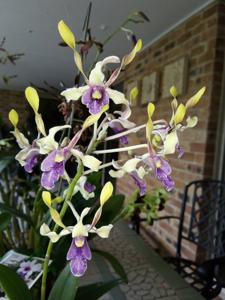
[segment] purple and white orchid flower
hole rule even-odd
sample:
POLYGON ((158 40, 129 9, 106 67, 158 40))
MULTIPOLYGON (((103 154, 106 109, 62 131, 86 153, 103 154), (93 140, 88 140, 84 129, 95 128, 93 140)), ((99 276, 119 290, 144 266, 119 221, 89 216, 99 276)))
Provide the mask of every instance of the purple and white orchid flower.
POLYGON ((74 100, 78 100, 80 97, 82 102, 89 110, 89 114, 95 114, 99 113, 102 107, 109 103, 109 99, 113 100, 115 104, 124 104, 128 109, 129 103, 125 97, 123 93, 113 90, 109 88, 109 82, 105 82, 105 77, 103 71, 102 73, 102 69, 106 64, 113 63, 119 63, 120 59, 115 56, 110 56, 101 61, 98 62, 95 67, 90 73, 89 79, 86 81, 87 85, 82 87, 76 88, 77 87, 67 89, 61 93, 66 99, 67 101, 74 100))
POLYGON ((74 207, 71 202, 67 202, 77 222, 75 226, 65 226, 62 221, 59 215, 51 205, 51 196, 49 192, 43 192, 42 196, 45 203, 49 208, 52 217, 58 226, 63 228, 59 234, 55 232, 50 230, 47 224, 43 223, 40 229, 40 233, 44 236, 48 236, 53 243, 57 242, 61 237, 67 235, 72 234, 72 240, 71 245, 67 253, 67 259, 70 263, 71 272, 74 276, 78 277, 83 276, 86 271, 87 267, 87 261, 91 259, 91 252, 87 240, 89 233, 96 233, 99 237, 107 239, 113 226, 114 225, 110 224, 96 229, 96 225, 101 217, 103 205, 108 201, 111 196, 113 192, 113 187, 111 182, 107 182, 104 186, 101 192, 100 199, 100 206, 96 212, 94 216, 91 224, 83 224, 83 219, 89 212, 91 208, 89 207, 84 208, 80 215, 79 215, 74 207))
POLYGON ((65 162, 70 152, 67 148, 63 148, 65 149, 60 149, 54 150, 44 159, 41 165, 42 176, 41 179, 41 185, 48 190, 50 190, 54 188, 55 184, 59 179, 60 177, 64 175, 65 171, 65 162))
POLYGON ((109 103, 110 98, 117 105, 121 104, 126 106, 126 110, 122 113, 126 119, 130 114, 129 101, 125 98, 124 94, 118 91, 109 88, 118 77, 122 68, 129 64, 134 58, 137 52, 141 50, 142 44, 141 40, 138 40, 135 46, 131 52, 123 58, 120 66, 115 70, 107 81, 105 80, 105 76, 102 70, 107 64, 111 64, 120 63, 119 57, 115 56, 111 56, 107 57, 101 61, 97 62, 94 69, 90 73, 89 78, 87 78, 83 71, 83 68, 80 57, 77 51, 72 47, 75 52, 75 61, 79 70, 80 70, 84 77, 86 85, 82 87, 78 87, 70 88, 66 90, 61 93, 66 99, 67 101, 74 100, 78 100, 81 98, 82 103, 89 109, 90 114, 95 114, 99 113, 102 107, 109 103))
POLYGON ((117 170, 110 170, 109 173, 111 177, 115 178, 119 178, 123 177, 126 174, 130 175, 135 182, 137 186, 140 190, 140 195, 143 196, 146 192, 147 187, 146 183, 144 179, 144 176, 147 174, 144 168, 142 167, 137 168, 138 163, 142 162, 141 161, 141 159, 137 158, 132 158, 127 161, 122 165, 121 165, 114 161, 112 163, 113 167, 117 170))

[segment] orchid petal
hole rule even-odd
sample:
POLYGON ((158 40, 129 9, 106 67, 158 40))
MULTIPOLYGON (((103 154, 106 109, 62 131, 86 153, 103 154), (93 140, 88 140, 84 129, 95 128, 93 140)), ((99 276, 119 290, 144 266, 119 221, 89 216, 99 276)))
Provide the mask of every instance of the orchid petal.
POLYGON ((166 138, 164 142, 164 146, 163 153, 164 155, 171 154, 175 153, 176 149, 176 146, 179 142, 178 138, 177 133, 178 132, 174 131, 170 133, 166 136, 166 138))
POLYGON ((186 105, 186 109, 190 108, 196 105, 199 101, 205 92, 206 88, 207 87, 204 87, 202 88, 194 95, 187 101, 186 105))
POLYGON ((48 239, 50 239, 52 243, 54 243, 58 241, 60 237, 56 232, 50 230, 49 226, 47 224, 43 223, 40 228, 40 233, 42 236, 46 236, 50 238, 48 239))
POLYGON ((113 225, 112 224, 108 224, 110 225, 103 226, 97 229, 98 228, 94 228, 89 232, 95 232, 99 237, 104 238, 108 238, 111 230, 113 227, 113 225))
POLYGON ((107 57, 103 60, 96 63, 95 67, 90 73, 89 78, 89 82, 93 85, 100 85, 104 83, 104 79, 105 77, 103 72, 102 71, 103 66, 110 63, 119 63, 120 61, 120 59, 116 56, 110 56, 108 57, 107 57))
MULTIPOLYGON (((67 203, 69 206, 73 214, 76 219, 77 223, 78 221, 79 223, 80 217, 75 208, 71 202, 72 201, 67 201, 67 203)), ((66 197, 66 195, 68 191, 68 190, 67 188, 64 192, 64 197, 66 197)))
POLYGON ((45 137, 42 138, 37 141, 37 143, 40 148, 40 154, 47 154, 53 150, 58 148, 58 143, 54 140, 55 134, 59 131, 68 128, 72 127, 69 125, 64 125, 62 126, 57 126, 53 127, 49 130, 49 134, 45 137))
POLYGON ((109 173, 110 176, 114 178, 120 178, 124 176, 125 172, 122 170, 114 171, 116 170, 110 170, 109 173))
POLYGON ((88 236, 88 229, 86 225, 83 225, 82 220, 81 218, 78 223, 73 227, 72 234, 73 239, 74 237, 83 236, 88 236))
POLYGON ((102 206, 100 206, 96 212, 93 219, 91 226, 89 230, 90 232, 90 229, 94 228, 100 219, 101 218, 102 210, 102 206))
POLYGON ((25 166, 26 162, 25 160, 28 155, 29 150, 30 151, 28 148, 26 148, 24 149, 23 149, 17 153, 17 156, 16 154, 15 159, 19 162, 21 166, 25 166))
POLYGON ((77 193, 78 192, 80 192, 82 196, 85 200, 87 200, 94 197, 95 195, 95 193, 94 192, 90 192, 85 189, 85 185, 87 181, 87 177, 85 176, 81 176, 76 185, 73 192, 73 195, 77 193))
POLYGON ((84 155, 82 159, 83 165, 88 168, 92 170, 93 171, 97 172, 99 169, 99 167, 102 162, 93 156, 89 155, 84 155))
POLYGON ((37 92, 35 88, 29 86, 29 87, 26 88, 25 93, 26 98, 28 102, 32 108, 36 115, 37 112, 38 114, 39 104, 39 97, 37 92))
POLYGON ((85 81, 88 82, 88 80, 84 72, 83 67, 82 60, 80 55, 75 49, 74 54, 74 60, 77 67, 84 77, 85 81))
POLYGON ((109 109, 109 105, 108 104, 104 106, 99 113, 92 115, 91 115, 84 121, 82 129, 84 130, 89 127, 91 126, 98 121, 102 114, 108 110, 109 109))
POLYGON ((50 209, 52 201, 51 197, 51 193, 47 191, 43 191, 42 194, 42 198, 43 200, 47 207, 48 206, 50 209))
POLYGON ((107 182, 104 186, 101 192, 100 197, 100 205, 103 206, 108 200, 112 195, 113 191, 113 186, 111 182, 107 182))
POLYGON ((121 124, 122 127, 126 129, 129 129, 135 126, 136 125, 135 123, 130 121, 126 119, 120 118, 116 119, 114 119, 109 122, 109 125, 113 125, 115 122, 115 124, 117 123, 121 124))
POLYGON ((10 111, 8 117, 10 121, 14 127, 17 127, 19 121, 19 117, 17 112, 15 112, 17 111, 13 109, 11 110, 10 111))
POLYGON ((136 99, 139 93, 138 89, 139 88, 135 87, 131 89, 130 94, 130 100, 131 104, 135 103, 135 99, 136 99))
POLYGON ((75 50, 75 37, 72 31, 71 30, 63 20, 61 20, 58 24, 58 30, 62 38, 67 45, 74 50, 75 50))
POLYGON ((147 107, 148 117, 150 119, 151 119, 153 114, 155 110, 155 105, 154 104, 150 102, 147 107))
POLYGON ((122 66, 125 66, 132 62, 132 61, 136 55, 138 51, 139 52, 141 50, 142 46, 142 41, 143 40, 139 39, 136 44, 132 51, 129 54, 125 55, 122 61, 122 66))
POLYGON ((78 88, 75 87, 67 89, 60 94, 65 97, 68 102, 72 100, 75 101, 79 99, 89 88, 90 87, 86 85, 78 88))
POLYGON ((46 133, 44 124, 41 114, 36 113, 35 117, 35 121, 37 126, 38 131, 41 133, 42 133, 43 136, 46 136, 46 133))
POLYGON ((84 208, 80 216, 80 220, 84 220, 83 219, 89 212, 91 208, 89 207, 85 207, 87 208, 84 208))
POLYGON ((24 136, 24 134, 20 132, 16 127, 15 130, 11 132, 14 136, 15 137, 18 144, 21 149, 22 149, 26 148, 30 146, 28 139, 24 136))
POLYGON ((177 124, 181 123, 183 120, 186 112, 186 108, 182 103, 180 104, 179 105, 174 115, 173 120, 174 123, 177 124))
POLYGON ((193 117, 188 117, 186 121, 187 123, 186 128, 192 128, 196 126, 198 122, 198 118, 195 116, 193 117))
POLYGON ((129 159, 123 166, 122 169, 127 173, 129 173, 136 169, 137 164, 140 162, 140 159, 136 158, 131 158, 133 159, 129 159))
POLYGON ((170 93, 175 99, 177 96, 177 90, 175 86, 172 86, 170 89, 170 93))
POLYGON ((122 112, 121 117, 125 119, 128 119, 131 113, 130 106, 129 107, 129 102, 125 97, 125 95, 121 92, 107 88, 106 91, 108 92, 109 96, 116 105, 118 105, 122 104, 126 106, 126 107, 125 111, 122 112))
POLYGON ((51 207, 50 208, 50 213, 52 218, 57 225, 63 228, 65 228, 65 226, 62 222, 61 217, 57 210, 51 207))

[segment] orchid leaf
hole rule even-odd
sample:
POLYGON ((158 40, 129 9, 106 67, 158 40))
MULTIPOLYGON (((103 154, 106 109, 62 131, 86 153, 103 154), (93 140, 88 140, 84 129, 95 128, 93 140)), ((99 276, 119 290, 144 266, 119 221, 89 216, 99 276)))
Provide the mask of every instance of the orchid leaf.
POLYGON ((14 161, 14 157, 12 156, 8 156, 2 157, 1 153, 0 152, 1 157, 0 162, 0 172, 2 172, 12 161, 13 159, 14 161))
POLYGON ((96 300, 100 298, 102 296, 121 283, 121 280, 116 279, 106 282, 102 282, 86 285, 79 288, 77 294, 76 300, 96 300))
POLYGON ((9 225, 11 221, 11 216, 10 214, 5 212, 6 213, 1 213, 0 216, 0 232, 6 230, 9 225))
POLYGON ((103 257, 108 261, 114 270, 120 277, 125 283, 128 283, 128 279, 125 271, 123 267, 117 258, 111 254, 107 252, 97 249, 92 249, 92 252, 94 252, 103 257))
POLYGON ((34 226, 32 221, 30 217, 31 216, 27 216, 29 215, 23 213, 22 211, 10 206, 11 205, 8 205, 4 203, 0 203, 0 210, 4 212, 7 212, 25 221, 32 226, 34 226))
POLYGON ((79 278, 73 276, 70 270, 70 267, 68 263, 59 275, 52 289, 48 298, 48 300, 60 300, 64 299, 69 300, 74 300, 76 295, 79 283, 79 278))
POLYGON ((16 300, 20 299, 27 300, 32 300, 32 296, 31 293, 26 284, 21 277, 17 274, 15 270, 12 269, 7 266, 0 264, 0 285, 3 290, 7 296, 10 300, 16 300))

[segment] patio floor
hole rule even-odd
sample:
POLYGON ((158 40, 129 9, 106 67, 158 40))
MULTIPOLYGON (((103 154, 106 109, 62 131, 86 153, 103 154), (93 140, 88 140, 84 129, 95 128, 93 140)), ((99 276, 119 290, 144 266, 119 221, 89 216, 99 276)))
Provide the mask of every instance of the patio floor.
MULTIPOLYGON (((100 250, 107 251, 115 256, 123 266, 128 277, 129 283, 120 285, 111 290, 109 293, 99 298, 102 300, 150 300, 154 299, 171 300, 199 300, 203 299, 200 295, 185 282, 154 250, 133 231, 129 229, 126 223, 121 222, 114 227, 109 239, 103 240, 97 237, 92 243, 92 247, 96 248, 100 250)), ((104 281, 111 280, 118 277, 115 273, 111 266, 95 253, 94 258, 90 264, 88 272, 81 282, 82 285, 88 284, 104 280, 104 281)))

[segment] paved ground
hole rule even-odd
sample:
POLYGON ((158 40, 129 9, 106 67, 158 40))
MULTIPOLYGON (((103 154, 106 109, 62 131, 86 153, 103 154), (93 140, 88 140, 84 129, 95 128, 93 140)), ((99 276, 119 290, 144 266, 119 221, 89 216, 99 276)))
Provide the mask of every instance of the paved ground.
MULTIPOLYGON (((123 284, 113 289, 107 294, 99 298, 102 300, 151 300, 155 299, 170 300, 201 300, 203 298, 185 282, 180 277, 176 272, 172 270, 152 248, 131 230, 127 226, 125 223, 120 223, 115 226, 111 234, 109 239, 105 240, 99 238, 95 238, 92 246, 103 251, 107 251, 116 257, 124 267, 129 280, 129 284, 123 284)), ((101 257, 95 254, 92 262, 90 263, 88 272, 80 284, 87 284, 103 280, 111 280, 117 277, 110 265, 104 261, 101 257)))

